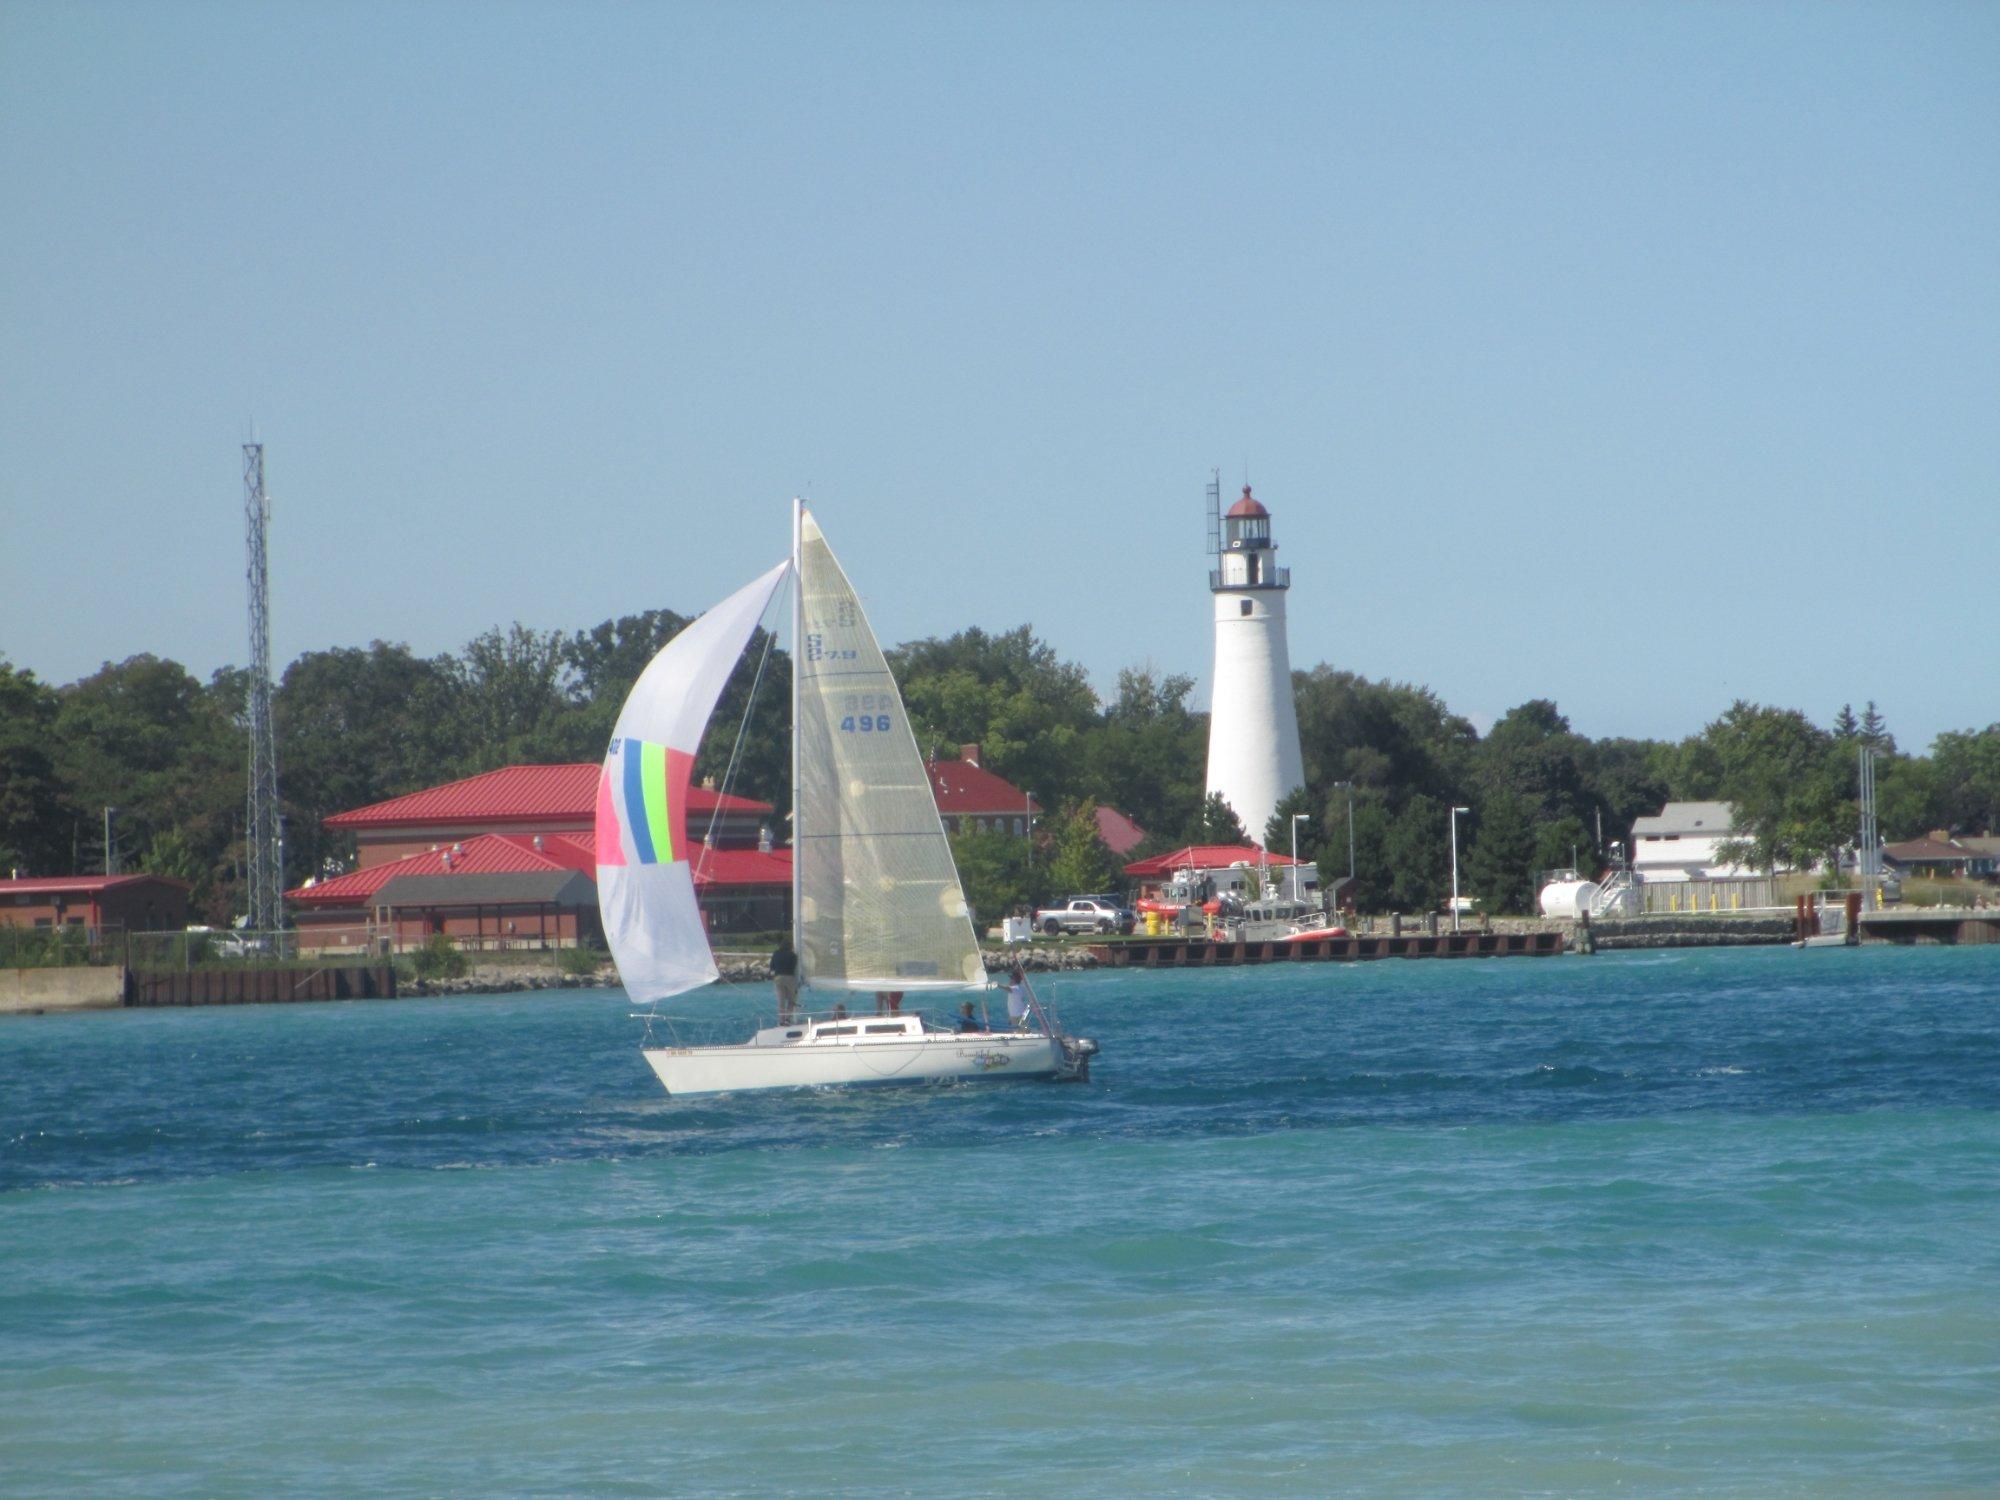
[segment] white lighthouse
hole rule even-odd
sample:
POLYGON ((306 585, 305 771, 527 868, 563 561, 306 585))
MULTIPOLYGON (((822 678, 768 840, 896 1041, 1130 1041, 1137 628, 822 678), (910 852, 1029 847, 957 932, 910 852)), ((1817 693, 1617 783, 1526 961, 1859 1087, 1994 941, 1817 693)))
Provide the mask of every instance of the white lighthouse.
POLYGON ((1261 845, 1279 800, 1305 781, 1286 636, 1285 606, 1290 570, 1277 567, 1268 511, 1247 485, 1222 520, 1217 567, 1210 572, 1215 628, 1214 670, 1206 786, 1209 794, 1220 793, 1237 814, 1250 838, 1261 845))

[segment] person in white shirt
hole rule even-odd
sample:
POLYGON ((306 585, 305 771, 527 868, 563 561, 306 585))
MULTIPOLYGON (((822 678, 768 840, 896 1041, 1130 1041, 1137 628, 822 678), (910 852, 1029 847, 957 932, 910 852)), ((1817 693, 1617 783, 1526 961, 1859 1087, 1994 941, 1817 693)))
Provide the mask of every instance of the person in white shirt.
POLYGON ((1017 964, 1012 969, 1009 977, 1010 981, 1007 993, 1007 1009, 1010 1025, 1017 1030, 1026 1030, 1031 1008, 1023 969, 1017 964))

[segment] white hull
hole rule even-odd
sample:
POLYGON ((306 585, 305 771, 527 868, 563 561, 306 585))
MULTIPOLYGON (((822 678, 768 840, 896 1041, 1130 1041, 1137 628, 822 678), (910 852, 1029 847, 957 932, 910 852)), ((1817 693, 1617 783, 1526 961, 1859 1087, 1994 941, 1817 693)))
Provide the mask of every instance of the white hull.
POLYGON ((642 1054, 670 1094, 681 1095, 769 1089, 951 1081, 962 1079, 1051 1078, 1075 1076, 1079 1070, 1058 1039, 1037 1033, 939 1033, 838 1043, 769 1044, 760 1039, 737 1045, 642 1049, 642 1054))

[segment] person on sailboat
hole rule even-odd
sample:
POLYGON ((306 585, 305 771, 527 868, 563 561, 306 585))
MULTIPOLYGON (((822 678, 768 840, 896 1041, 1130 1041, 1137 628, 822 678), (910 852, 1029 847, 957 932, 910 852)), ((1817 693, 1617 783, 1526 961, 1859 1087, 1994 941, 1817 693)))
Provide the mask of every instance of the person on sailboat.
POLYGON ((780 1024, 787 1024, 796 1017, 799 991, 798 966, 799 960, 789 935, 780 940, 769 961, 778 1000, 780 1024))
POLYGON ((1024 971, 1018 963, 1011 969, 1009 977, 1010 981, 1007 993, 1007 1008, 1010 1025, 1016 1030, 1025 1030, 1031 1008, 1024 971))
POLYGON ((961 1033, 984 1033, 987 1026, 976 1016, 973 1002, 968 1000, 962 1002, 956 1025, 957 1031, 961 1033))

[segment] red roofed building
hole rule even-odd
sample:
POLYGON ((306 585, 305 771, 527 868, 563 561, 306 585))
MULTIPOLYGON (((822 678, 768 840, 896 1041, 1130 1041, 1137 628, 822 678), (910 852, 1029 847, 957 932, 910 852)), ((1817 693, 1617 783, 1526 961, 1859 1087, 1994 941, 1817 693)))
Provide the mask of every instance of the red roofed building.
MULTIPOLYGON (((328 817, 326 827, 355 836, 358 870, 491 833, 590 835, 594 828, 596 787, 601 768, 596 762, 507 767, 328 817)), ((697 786, 690 788, 688 818, 690 834, 705 833, 714 817, 717 847, 755 845, 774 812, 770 804, 697 786)))
POLYGON ((189 886, 180 880, 147 874, 0 879, 0 925, 39 928, 80 928, 94 934, 109 928, 135 932, 184 928, 187 920, 189 886))
POLYGON ((1127 856, 1147 838, 1146 831, 1124 814, 1106 805, 1098 805, 1094 813, 1099 840, 1114 857, 1122 858, 1127 856))
MULTIPOLYGON (((371 945, 382 938, 407 948, 440 933, 475 948, 540 947, 603 942, 596 897, 594 837, 589 834, 486 834, 363 868, 287 892, 296 927, 321 949, 371 945)), ((708 848, 697 843, 693 853, 698 897, 713 931, 771 931, 787 926, 791 867, 790 850, 708 848)))
MULTIPOLYGON (((1281 869, 1295 864, 1288 855, 1264 852, 1252 844, 1189 846, 1125 865, 1124 872, 1132 883, 1131 896, 1135 900, 1157 898, 1164 886, 1182 872, 1191 870, 1214 881, 1217 893, 1231 892, 1247 900, 1258 896, 1257 878, 1260 868, 1281 869)), ((1310 862, 1299 861, 1302 893, 1311 895, 1318 887, 1318 871, 1310 862)))
MULTIPOLYGON (((329 949, 389 939, 402 947, 441 933, 474 947, 563 945, 603 941, 596 903, 594 836, 598 763, 510 766, 334 815, 325 826, 354 835, 357 853, 355 870, 286 893, 298 926, 329 949)), ((769 930, 789 925, 790 851, 768 849, 772 804, 696 786, 689 790, 688 824, 697 852, 697 892, 715 931, 769 930), (713 819, 713 847, 702 850, 713 819)))
POLYGON ((1030 795, 980 765, 980 746, 967 743, 957 760, 932 759, 926 766, 945 831, 956 834, 967 829, 1027 835, 1031 820, 1041 812, 1040 806, 1030 795))

